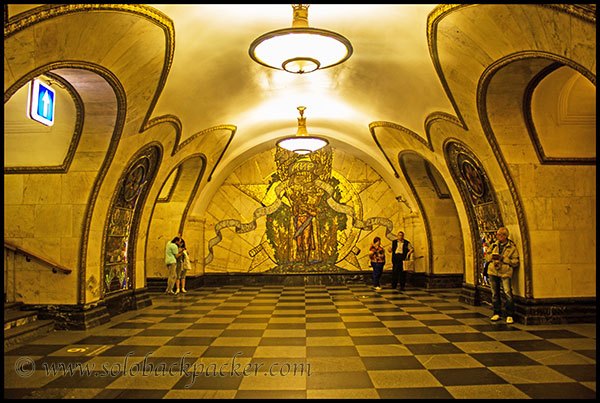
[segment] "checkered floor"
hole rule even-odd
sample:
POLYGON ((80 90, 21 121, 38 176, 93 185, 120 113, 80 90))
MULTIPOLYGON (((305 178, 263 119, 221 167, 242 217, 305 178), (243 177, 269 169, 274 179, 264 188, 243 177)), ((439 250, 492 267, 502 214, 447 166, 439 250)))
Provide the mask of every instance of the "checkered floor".
POLYGON ((175 296, 155 295, 151 306, 114 317, 111 322, 87 331, 59 331, 5 352, 4 398, 385 398, 596 398, 596 324, 529 326, 490 322, 488 309, 458 303, 458 290, 435 290, 409 289, 403 293, 387 288, 377 292, 363 283, 343 286, 263 287, 235 286, 204 288, 175 296))

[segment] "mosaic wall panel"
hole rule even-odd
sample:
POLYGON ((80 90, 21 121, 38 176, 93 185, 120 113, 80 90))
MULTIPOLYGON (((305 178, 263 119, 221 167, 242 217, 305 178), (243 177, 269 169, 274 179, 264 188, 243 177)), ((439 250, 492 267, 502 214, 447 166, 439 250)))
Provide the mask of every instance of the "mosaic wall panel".
POLYGON ((372 239, 376 235, 384 239, 381 244, 390 243, 401 219, 401 209, 392 191, 374 171, 361 161, 344 153, 340 153, 340 160, 334 165, 334 149, 330 146, 309 154, 299 155, 279 147, 245 163, 224 183, 207 209, 206 222, 207 255, 205 261, 205 272, 250 272, 283 273, 339 272, 370 269, 367 253, 372 239))
POLYGON ((130 165, 118 182, 108 216, 104 248, 103 294, 132 288, 133 256, 134 246, 132 242, 135 238, 137 230, 137 222, 148 191, 154 178, 161 154, 158 147, 152 146, 145 149, 130 165))
POLYGON ((477 252, 477 272, 475 276, 477 285, 485 286, 483 279, 483 262, 485 247, 495 241, 497 229, 503 226, 503 222, 495 193, 487 175, 481 164, 472 152, 463 145, 457 142, 447 142, 445 149, 446 160, 455 181, 459 189, 469 216, 473 238, 478 244, 474 248, 477 252))

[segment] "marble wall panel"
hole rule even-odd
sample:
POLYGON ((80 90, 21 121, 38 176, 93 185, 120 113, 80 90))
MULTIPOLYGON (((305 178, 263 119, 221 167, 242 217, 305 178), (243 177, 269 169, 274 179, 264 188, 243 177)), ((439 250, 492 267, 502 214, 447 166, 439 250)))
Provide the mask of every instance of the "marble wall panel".
POLYGON ((534 267, 543 264, 558 264, 561 260, 560 251, 561 253, 560 236, 556 231, 531 231, 531 239, 532 261, 534 267))
POLYGON ((590 216, 593 210, 595 210, 595 205, 592 205, 592 199, 588 197, 555 197, 551 199, 553 220, 554 224, 554 229, 559 230, 569 230, 582 229, 580 230, 595 228, 595 223, 590 220, 590 216))
POLYGON ((596 297, 597 285, 596 280, 597 276, 596 271, 596 265, 587 263, 581 264, 575 263, 577 264, 570 264, 569 266, 571 274, 571 279, 572 297, 596 297))
POLYGON ((34 236, 35 230, 35 205, 8 205, 4 204, 4 234, 5 238, 29 238, 34 236))
POLYGON ((56 205, 35 205, 35 221, 34 234, 36 238, 43 237, 51 235, 63 237, 69 237, 73 236, 72 230, 73 228, 72 221, 73 215, 72 206, 67 204, 60 204, 56 205))
MULTIPOLYGON (((46 235, 40 237, 23 239, 22 247, 35 253, 41 257, 49 259, 57 263, 60 263, 61 255, 61 237, 54 237, 46 235)), ((44 270, 50 270, 46 265, 44 270)), ((74 269, 74 267, 70 267, 68 268, 74 269)), ((33 270, 30 267, 29 270, 33 270)))
POLYGON ((518 167, 518 175, 514 175, 515 183, 518 187, 520 191, 521 196, 525 201, 535 196, 535 190, 534 175, 533 173, 535 165, 533 164, 520 164, 518 167))
POLYGON ((525 212, 528 219, 529 228, 532 230, 550 230, 554 229, 554 217, 552 213, 552 199, 546 198, 535 197, 533 198, 528 198, 524 205, 525 212))
POLYGON ((62 190, 61 195, 61 203, 66 204, 86 204, 88 201, 89 195, 94 182, 95 177, 97 176, 97 172, 70 172, 67 174, 59 175, 61 179, 62 190))
POLYGON ((69 172, 98 172, 102 164, 105 154, 101 152, 76 152, 69 168, 69 172))
POLYGON ((596 263, 596 252, 595 231, 582 232, 581 230, 562 230, 559 234, 561 257, 561 263, 584 264, 596 263))
POLYGON ((536 286, 534 294, 535 298, 550 298, 555 297, 558 295, 564 296, 566 295, 573 296, 572 281, 572 273, 570 269, 571 265, 552 263, 540 263, 535 265, 534 269, 532 272, 533 278, 533 282, 536 286))
POLYGON ((24 181, 23 175, 4 175, 4 205, 15 205, 23 203, 23 193, 24 181))
POLYGON ((543 197, 553 196, 554 197, 566 197, 575 196, 578 194, 577 183, 577 178, 578 174, 575 170, 562 167, 536 166, 534 170, 534 180, 536 192, 536 196, 543 197))
POLYGON ((59 175, 32 174, 30 175, 23 175, 23 204, 59 204, 61 201, 61 180, 59 175))
POLYGON ((56 262, 72 270, 77 273, 80 244, 80 237, 73 237, 69 238, 65 237, 60 239, 60 260, 56 262))

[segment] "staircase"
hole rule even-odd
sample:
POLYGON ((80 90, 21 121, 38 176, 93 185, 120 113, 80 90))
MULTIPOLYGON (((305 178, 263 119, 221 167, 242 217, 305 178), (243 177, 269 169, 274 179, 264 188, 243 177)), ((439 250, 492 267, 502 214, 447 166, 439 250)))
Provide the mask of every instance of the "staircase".
POLYGON ((38 320, 38 315, 37 311, 27 311, 21 310, 23 302, 4 303, 4 346, 5 350, 15 345, 34 338, 42 336, 54 330, 54 320, 38 320))

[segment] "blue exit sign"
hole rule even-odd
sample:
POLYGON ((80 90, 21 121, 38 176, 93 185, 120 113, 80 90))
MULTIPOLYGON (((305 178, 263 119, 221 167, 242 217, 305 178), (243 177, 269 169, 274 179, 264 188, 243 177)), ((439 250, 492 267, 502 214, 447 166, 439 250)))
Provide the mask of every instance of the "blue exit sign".
POLYGON ((28 102, 27 114, 29 118, 37 121, 45 125, 50 126, 54 125, 55 107, 55 91, 48 85, 38 79, 34 79, 31 83, 28 102))

